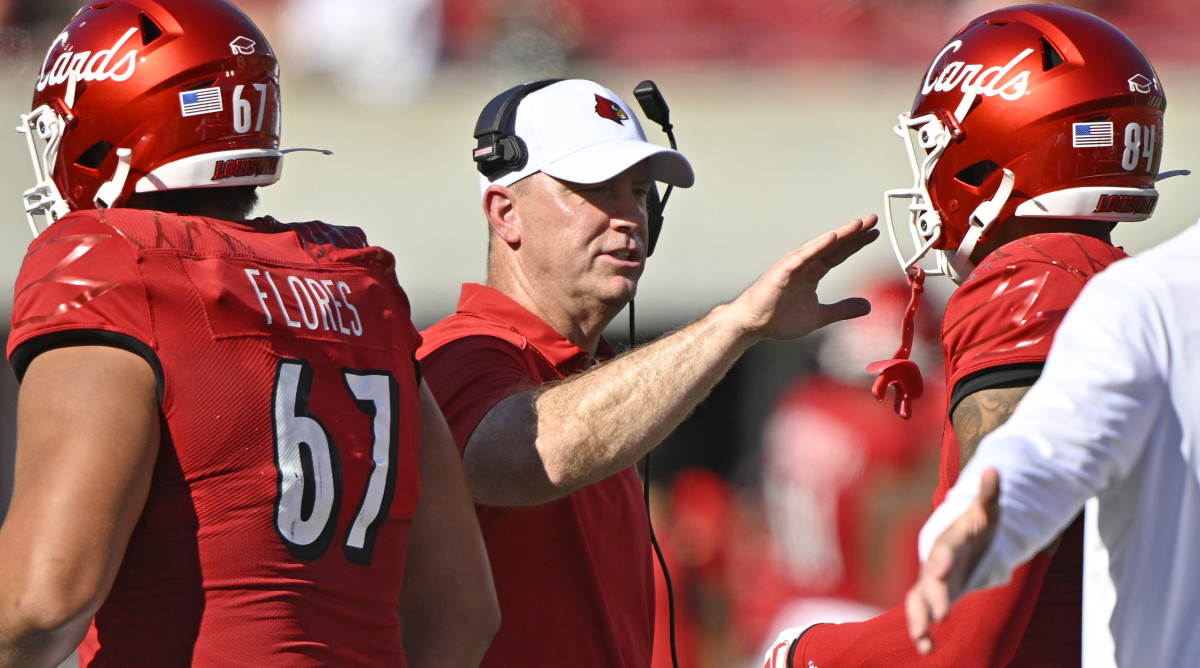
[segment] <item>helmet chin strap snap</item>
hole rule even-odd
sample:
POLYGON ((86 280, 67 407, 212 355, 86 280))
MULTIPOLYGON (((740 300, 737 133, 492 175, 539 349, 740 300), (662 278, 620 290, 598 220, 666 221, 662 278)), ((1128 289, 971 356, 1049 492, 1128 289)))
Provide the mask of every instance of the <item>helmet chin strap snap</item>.
POLYGON ((995 195, 990 199, 980 204, 971 215, 968 228, 961 243, 949 262, 950 276, 959 285, 969 274, 973 266, 970 259, 979 240, 998 218, 1001 210, 1011 196, 1016 178, 1012 171, 1006 168, 1003 172, 1001 182, 995 195))

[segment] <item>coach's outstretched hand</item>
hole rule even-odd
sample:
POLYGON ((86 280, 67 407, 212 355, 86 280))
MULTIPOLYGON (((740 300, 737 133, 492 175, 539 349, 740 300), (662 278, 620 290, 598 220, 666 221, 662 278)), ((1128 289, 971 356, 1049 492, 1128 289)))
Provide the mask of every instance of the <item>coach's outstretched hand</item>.
POLYGON ((814 238, 784 256, 729 305, 739 311, 749 333, 759 339, 795 339, 831 323, 865 315, 870 312, 870 303, 864 298, 850 298, 831 304, 821 304, 816 293, 819 281, 832 269, 879 237, 879 230, 874 228, 878 217, 872 214, 841 226, 814 238))
POLYGON ((934 649, 930 623, 946 619, 954 602, 962 593, 963 585, 994 537, 999 516, 999 475, 995 469, 987 469, 982 475, 979 494, 967 511, 956 520, 936 539, 922 568, 917 582, 908 592, 905 602, 909 634, 920 654, 928 656, 934 649))

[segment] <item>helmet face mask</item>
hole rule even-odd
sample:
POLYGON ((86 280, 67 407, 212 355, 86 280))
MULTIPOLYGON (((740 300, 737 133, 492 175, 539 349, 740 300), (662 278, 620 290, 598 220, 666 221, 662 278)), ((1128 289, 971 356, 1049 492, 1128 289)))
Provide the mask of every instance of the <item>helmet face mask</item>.
POLYGON ((23 192, 27 219, 35 236, 39 233, 33 214, 43 214, 52 220, 56 220, 69 213, 70 209, 60 192, 50 173, 56 161, 66 123, 63 112, 57 111, 50 105, 41 105, 29 113, 21 115, 21 125, 17 130, 25 134, 36 178, 35 186, 23 192))
POLYGON ((885 192, 885 216, 898 261, 907 273, 930 251, 935 251, 937 268, 925 271, 963 281, 973 267, 971 253, 1013 217, 1093 220, 1103 224, 1148 219, 1158 198, 1155 187, 1162 147, 1162 121, 1166 100, 1155 72, 1138 48, 1116 28, 1089 13, 1054 5, 1033 5, 996 10, 967 23, 939 52, 925 74, 911 111, 902 115, 895 131, 904 139, 914 179, 913 187, 885 192), (907 200, 910 252, 901 248, 902 237, 892 213, 897 200, 907 200))
MULTIPOLYGON (((899 122, 893 131, 904 140, 909 163, 914 176, 914 183, 910 188, 894 189, 885 192, 885 219, 892 245, 903 271, 907 273, 933 248, 942 240, 942 222, 932 203, 927 187, 930 173, 952 138, 951 133, 935 114, 929 114, 913 119, 907 112, 900 115, 899 122), (908 212, 907 227, 914 252, 908 255, 899 242, 900 233, 893 215, 893 199, 910 201, 906 207, 908 212)), ((944 253, 938 253, 938 268, 926 270, 928 275, 948 275, 944 253)))
POLYGON ((72 210, 122 206, 133 192, 239 185, 269 185, 280 177, 278 63, 264 36, 242 12, 224 0, 121 0, 85 5, 51 44, 38 78, 31 112, 23 115, 19 130, 25 133, 38 182, 24 194, 27 217, 36 235, 35 216, 44 216, 48 225, 72 210))

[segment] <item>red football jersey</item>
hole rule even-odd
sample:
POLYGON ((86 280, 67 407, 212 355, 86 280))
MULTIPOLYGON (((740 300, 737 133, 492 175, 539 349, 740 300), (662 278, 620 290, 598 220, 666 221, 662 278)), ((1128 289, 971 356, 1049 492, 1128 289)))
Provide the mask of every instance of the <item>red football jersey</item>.
MULTIPOLYGON (((940 481, 933 503, 939 505, 960 474, 960 448, 949 416, 960 398, 971 391, 974 378, 987 387, 987 375, 998 368, 1019 370, 1026 364, 1033 370, 1027 382, 1033 382, 1049 352, 1055 334, 1065 314, 1088 280, 1112 263, 1128 256, 1122 249, 1092 237, 1070 234, 1043 234, 1018 239, 990 254, 950 298, 943 320, 942 335, 948 394, 952 399, 943 432, 940 481)), ((1038 597, 1027 618, 1016 614, 1006 621, 1009 628, 1004 637, 1014 640, 1006 649, 1015 652, 1013 665, 1062 666, 1079 662, 1081 652, 1082 576, 1082 525, 1078 519, 1066 530, 1053 557, 1043 566, 1041 555, 1021 570, 1033 570, 1024 585, 1018 573, 1006 590, 1027 589, 1024 598, 1038 597), (1044 578, 1035 576, 1044 567, 1044 578)), ((955 615, 977 609, 979 615, 995 616, 995 597, 986 595, 964 597, 965 609, 957 607, 955 615)))
POLYGON ((1104 268, 1128 255, 1122 250, 1096 238, 1071 234, 1041 234, 1022 238, 1005 245, 989 255, 951 296, 947 304, 942 323, 942 344, 946 375, 947 396, 951 398, 943 435, 941 482, 933 505, 939 504, 960 472, 959 448, 949 417, 963 395, 979 388, 970 386, 979 379, 980 387, 988 387, 987 374, 998 368, 1020 369, 1025 364, 1031 370, 1023 375, 1031 380, 1039 374, 1061 320, 1087 281, 1104 268))
POLYGON ((30 246, 17 282, 9 355, 19 375, 39 351, 66 343, 104 342, 142 355, 159 375, 163 438, 148 499, 115 582, 79 653, 86 665, 404 666, 398 611, 408 531, 419 490, 420 423, 414 353, 421 339, 411 324, 409 304, 395 277, 392 254, 367 244, 362 231, 314 222, 285 225, 267 217, 243 224, 135 210, 79 211, 54 224, 30 246))
MULTIPOLYGON (((886 665, 967 667, 984 666, 1060 667, 1079 664, 1081 656, 1082 534, 1078 521, 1066 531, 1051 559, 1043 553, 1015 571, 1009 584, 968 594, 959 601, 950 617, 934 631, 939 650, 927 657, 918 657, 909 638, 902 604, 866 622, 812 627, 796 644, 795 665, 864 666, 886 665)), ((1020 238, 991 253, 950 297, 943 317, 942 338, 948 405, 943 435, 940 482, 933 501, 939 505, 959 474, 959 446, 948 416, 959 398, 1007 379, 1031 383, 1039 373, 1066 310, 1090 278, 1127 254, 1107 242, 1081 235, 1054 233, 1020 238)))

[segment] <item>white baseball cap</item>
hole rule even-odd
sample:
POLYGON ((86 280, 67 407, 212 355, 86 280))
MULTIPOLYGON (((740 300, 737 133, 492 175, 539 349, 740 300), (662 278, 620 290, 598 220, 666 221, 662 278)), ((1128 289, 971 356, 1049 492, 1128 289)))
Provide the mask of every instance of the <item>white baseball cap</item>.
POLYGON ((524 166, 517 170, 494 177, 481 176, 481 191, 494 184, 507 186, 538 171, 563 180, 576 183, 597 183, 611 178, 646 159, 653 180, 681 187, 691 187, 694 182, 694 173, 688 160, 677 151, 648 142, 636 116, 625 102, 613 92, 591 81, 575 79, 557 82, 532 92, 519 101, 510 132, 524 141, 528 157, 524 166))

